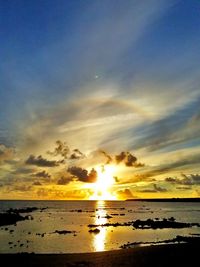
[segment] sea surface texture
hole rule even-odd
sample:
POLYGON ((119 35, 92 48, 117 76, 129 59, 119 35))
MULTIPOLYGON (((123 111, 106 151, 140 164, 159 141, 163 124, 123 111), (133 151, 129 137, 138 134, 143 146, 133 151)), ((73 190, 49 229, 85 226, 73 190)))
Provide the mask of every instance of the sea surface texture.
POLYGON ((153 202, 117 201, 0 201, 0 213, 6 212, 11 209, 24 209, 30 207, 38 208, 30 212, 23 211, 20 215, 24 217, 29 216, 27 220, 19 221, 16 224, 0 226, 0 253, 34 252, 35 253, 73 253, 101 251, 118 249, 126 244, 130 244, 130 246, 142 245, 146 245, 150 243, 156 244, 173 241, 177 236, 192 237, 200 235, 200 228, 197 223, 200 223, 200 208, 199 203, 153 202), (180 222, 186 224, 175 224, 180 222))

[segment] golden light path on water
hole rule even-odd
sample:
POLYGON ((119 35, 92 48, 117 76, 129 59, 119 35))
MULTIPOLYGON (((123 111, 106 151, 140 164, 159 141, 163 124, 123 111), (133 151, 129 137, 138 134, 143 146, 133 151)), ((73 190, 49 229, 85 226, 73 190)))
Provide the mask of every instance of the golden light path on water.
MULTIPOLYGON (((104 251, 105 249, 105 245, 107 237, 106 227, 99 227, 97 228, 101 231, 97 234, 94 234, 93 244, 95 251, 104 251)), ((107 218, 105 217, 107 214, 106 210, 104 209, 105 205, 105 202, 102 200, 100 200, 96 202, 96 214, 94 224, 103 224, 107 223, 107 218)))

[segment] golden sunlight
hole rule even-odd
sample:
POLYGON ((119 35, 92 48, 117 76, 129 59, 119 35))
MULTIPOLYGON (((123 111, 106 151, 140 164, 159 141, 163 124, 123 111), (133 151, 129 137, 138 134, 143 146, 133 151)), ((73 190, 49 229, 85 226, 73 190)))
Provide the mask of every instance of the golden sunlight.
MULTIPOLYGON (((103 251, 105 250, 105 246, 107 234, 105 227, 99 227, 100 232, 98 234, 94 235, 94 238, 93 243, 95 251, 103 251)), ((106 216, 107 214, 105 209, 103 209, 105 206, 105 202, 102 200, 100 200, 96 202, 96 214, 94 223, 98 225, 107 223, 107 219, 106 216)))
POLYGON ((114 175, 115 167, 112 165, 106 165, 104 166, 98 166, 95 168, 98 174, 98 177, 96 183, 93 184, 93 187, 94 193, 90 198, 90 200, 114 200, 117 198, 110 191, 112 186, 115 182, 114 175))

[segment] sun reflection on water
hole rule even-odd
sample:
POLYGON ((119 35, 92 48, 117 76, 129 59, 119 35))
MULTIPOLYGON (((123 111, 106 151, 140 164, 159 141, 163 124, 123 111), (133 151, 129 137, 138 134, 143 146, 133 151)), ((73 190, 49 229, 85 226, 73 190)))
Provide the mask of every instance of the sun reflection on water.
MULTIPOLYGON (((105 250, 105 246, 107 234, 106 229, 105 227, 99 227, 97 228, 101 231, 98 234, 94 235, 94 238, 93 243, 95 251, 103 251, 105 250)), ((100 200, 96 202, 96 210, 95 219, 94 223, 97 224, 103 224, 107 223, 107 219, 106 217, 107 213, 105 209, 104 210, 105 204, 106 203, 102 200, 100 200)))

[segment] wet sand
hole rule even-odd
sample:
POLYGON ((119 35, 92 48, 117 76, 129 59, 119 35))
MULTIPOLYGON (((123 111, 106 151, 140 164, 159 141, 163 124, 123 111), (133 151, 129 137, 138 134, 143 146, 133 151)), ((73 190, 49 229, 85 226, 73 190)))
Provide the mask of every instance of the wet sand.
POLYGON ((130 249, 124 249, 112 251, 104 252, 89 253, 77 254, 28 254, 24 253, 20 254, 0 254, 0 262, 1 266, 10 267, 10 266, 14 267, 18 266, 23 267, 31 267, 35 266, 50 267, 83 267, 87 266, 92 267, 117 267, 122 266, 127 267, 131 266, 138 267, 154 267, 189 266, 198 266, 199 256, 199 244, 172 244, 170 245, 164 245, 144 247, 138 247, 130 249))

